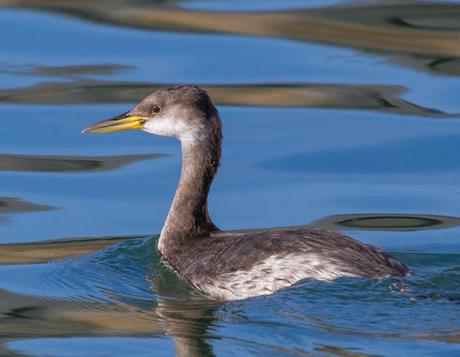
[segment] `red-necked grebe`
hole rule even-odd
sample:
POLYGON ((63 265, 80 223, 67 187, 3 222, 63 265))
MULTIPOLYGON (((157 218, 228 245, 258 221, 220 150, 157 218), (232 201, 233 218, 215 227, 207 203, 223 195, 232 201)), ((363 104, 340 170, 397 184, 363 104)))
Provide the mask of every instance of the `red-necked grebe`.
POLYGON ((156 91, 131 110, 114 118, 100 122, 84 130, 85 133, 107 132, 131 129, 141 129, 152 134, 175 137, 181 141, 182 151, 182 169, 179 185, 158 242, 158 249, 169 264, 195 287, 212 298, 226 300, 240 299, 272 293, 304 279, 331 280, 342 277, 382 278, 392 276, 404 276, 410 273, 408 268, 396 259, 382 250, 337 233, 316 228, 298 228, 278 229, 248 233, 221 232, 212 221, 208 213, 207 200, 210 186, 219 166, 222 140, 221 122, 217 110, 206 92, 195 86, 180 86, 156 91))

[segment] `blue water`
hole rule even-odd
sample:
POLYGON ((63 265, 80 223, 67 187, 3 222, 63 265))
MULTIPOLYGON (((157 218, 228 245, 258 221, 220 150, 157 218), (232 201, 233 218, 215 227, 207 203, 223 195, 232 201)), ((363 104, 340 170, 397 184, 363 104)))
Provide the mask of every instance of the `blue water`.
POLYGON ((0 153, 0 356, 178 356, 283 355, 356 356, 459 355, 460 351, 460 161, 457 156, 460 148, 460 1, 393 2, 295 1, 135 1, 65 2, 0 0, 0 112, 2 119, 0 153), (180 172, 180 147, 177 141, 140 132, 126 132, 102 135, 81 135, 81 130, 90 124, 126 111, 154 89, 180 83, 194 83, 206 88, 217 105, 224 124, 224 149, 221 169, 213 185, 209 205, 213 219, 222 229, 235 230, 304 225, 313 225, 333 229, 387 249, 408 265, 415 274, 406 279, 374 281, 344 278, 331 284, 307 281, 273 295, 221 304, 204 298, 168 269, 156 250, 156 242, 171 202, 180 172))

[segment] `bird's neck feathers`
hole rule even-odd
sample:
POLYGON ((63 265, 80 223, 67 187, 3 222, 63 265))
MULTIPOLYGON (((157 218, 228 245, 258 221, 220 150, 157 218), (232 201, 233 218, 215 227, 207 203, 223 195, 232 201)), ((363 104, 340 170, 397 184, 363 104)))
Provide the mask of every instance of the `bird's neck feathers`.
POLYGON ((210 218, 208 212, 207 199, 212 181, 217 171, 220 162, 222 137, 220 120, 217 112, 209 119, 213 124, 204 130, 193 132, 180 138, 182 149, 182 168, 180 180, 172 205, 161 233, 158 246, 162 254, 167 258, 174 255, 193 239, 199 239, 208 237, 210 232, 218 230, 210 218))

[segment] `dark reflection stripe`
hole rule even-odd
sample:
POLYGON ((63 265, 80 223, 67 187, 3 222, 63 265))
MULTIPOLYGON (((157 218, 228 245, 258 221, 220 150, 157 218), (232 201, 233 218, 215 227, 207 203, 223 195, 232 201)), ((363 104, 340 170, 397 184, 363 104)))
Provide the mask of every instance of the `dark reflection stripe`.
MULTIPOLYGON (((92 2, 80 0, 59 1, 55 0, 9 0, 0 2, 0 6, 5 6, 55 12, 101 23, 145 29, 184 32, 234 34, 281 38, 307 42, 319 42, 374 51, 380 54, 384 52, 392 53, 390 60, 430 71, 436 71, 443 68, 422 66, 424 59, 418 60, 418 56, 430 57, 430 62, 442 57, 460 57, 460 5, 451 3, 394 1, 390 3, 385 0, 362 4, 355 2, 322 8, 302 9, 283 11, 245 13, 241 12, 193 11, 178 8, 175 2, 154 2, 119 0, 116 7, 111 0, 92 2), (402 60, 409 57, 410 61, 402 60)), ((446 74, 460 75, 460 67, 450 71, 446 74)))
POLYGON ((20 66, 16 66, 8 65, 0 67, 0 73, 19 75, 24 76, 46 76, 68 78, 76 78, 94 75, 109 75, 133 69, 136 67, 116 64, 96 64, 88 65, 82 64, 80 65, 58 66, 32 66, 28 65, 20 66))
POLYGON ((46 172, 71 173, 99 171, 105 171, 114 170, 134 162, 142 160, 158 158, 165 156, 164 154, 152 154, 130 155, 98 157, 70 156, 40 156, 0 154, 0 171, 46 172))
POLYGON ((47 205, 43 205, 29 202, 23 200, 19 198, 11 197, 0 197, 0 224, 8 222, 8 214, 12 214, 34 212, 40 212, 54 210, 58 208, 56 207, 47 205))
POLYGON ((332 230, 354 230, 377 231, 416 231, 434 229, 443 229, 456 227, 460 225, 460 218, 456 217, 432 215, 412 214, 347 214, 343 215, 336 215, 323 218, 312 223, 311 225, 332 230))
MULTIPOLYGON (((405 87, 394 85, 358 85, 336 84, 278 84, 228 85, 204 85, 203 88, 208 91, 218 105, 245 106, 316 108, 367 110, 386 112, 403 115, 410 115, 434 118, 447 118, 460 117, 460 114, 449 114, 438 110, 417 105, 401 98, 402 94, 406 92, 405 87)), ((172 84, 139 83, 133 82, 88 81, 78 81, 69 83, 48 83, 24 88, 0 90, 0 103, 52 105, 119 103, 135 103, 158 89, 172 86, 172 84)))
POLYGON ((0 214, 9 213, 32 212, 43 211, 47 211, 52 210, 57 208, 52 206, 44 205, 37 204, 25 201, 19 198, 11 197, 0 197, 0 214))

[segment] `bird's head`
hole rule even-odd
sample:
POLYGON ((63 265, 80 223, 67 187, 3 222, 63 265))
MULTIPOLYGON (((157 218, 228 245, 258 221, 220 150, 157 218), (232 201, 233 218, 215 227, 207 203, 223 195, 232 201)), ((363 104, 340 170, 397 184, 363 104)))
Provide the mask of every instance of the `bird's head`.
POLYGON ((191 86, 190 85, 157 90, 147 97, 131 110, 127 112, 110 119, 99 122, 83 130, 83 133, 101 133, 125 130, 140 129, 150 133, 162 136, 168 136, 175 137, 181 140, 194 139, 200 138, 200 136, 207 136, 210 130, 217 127, 220 131, 220 122, 217 113, 217 111, 207 93, 203 90, 196 86, 191 86))

